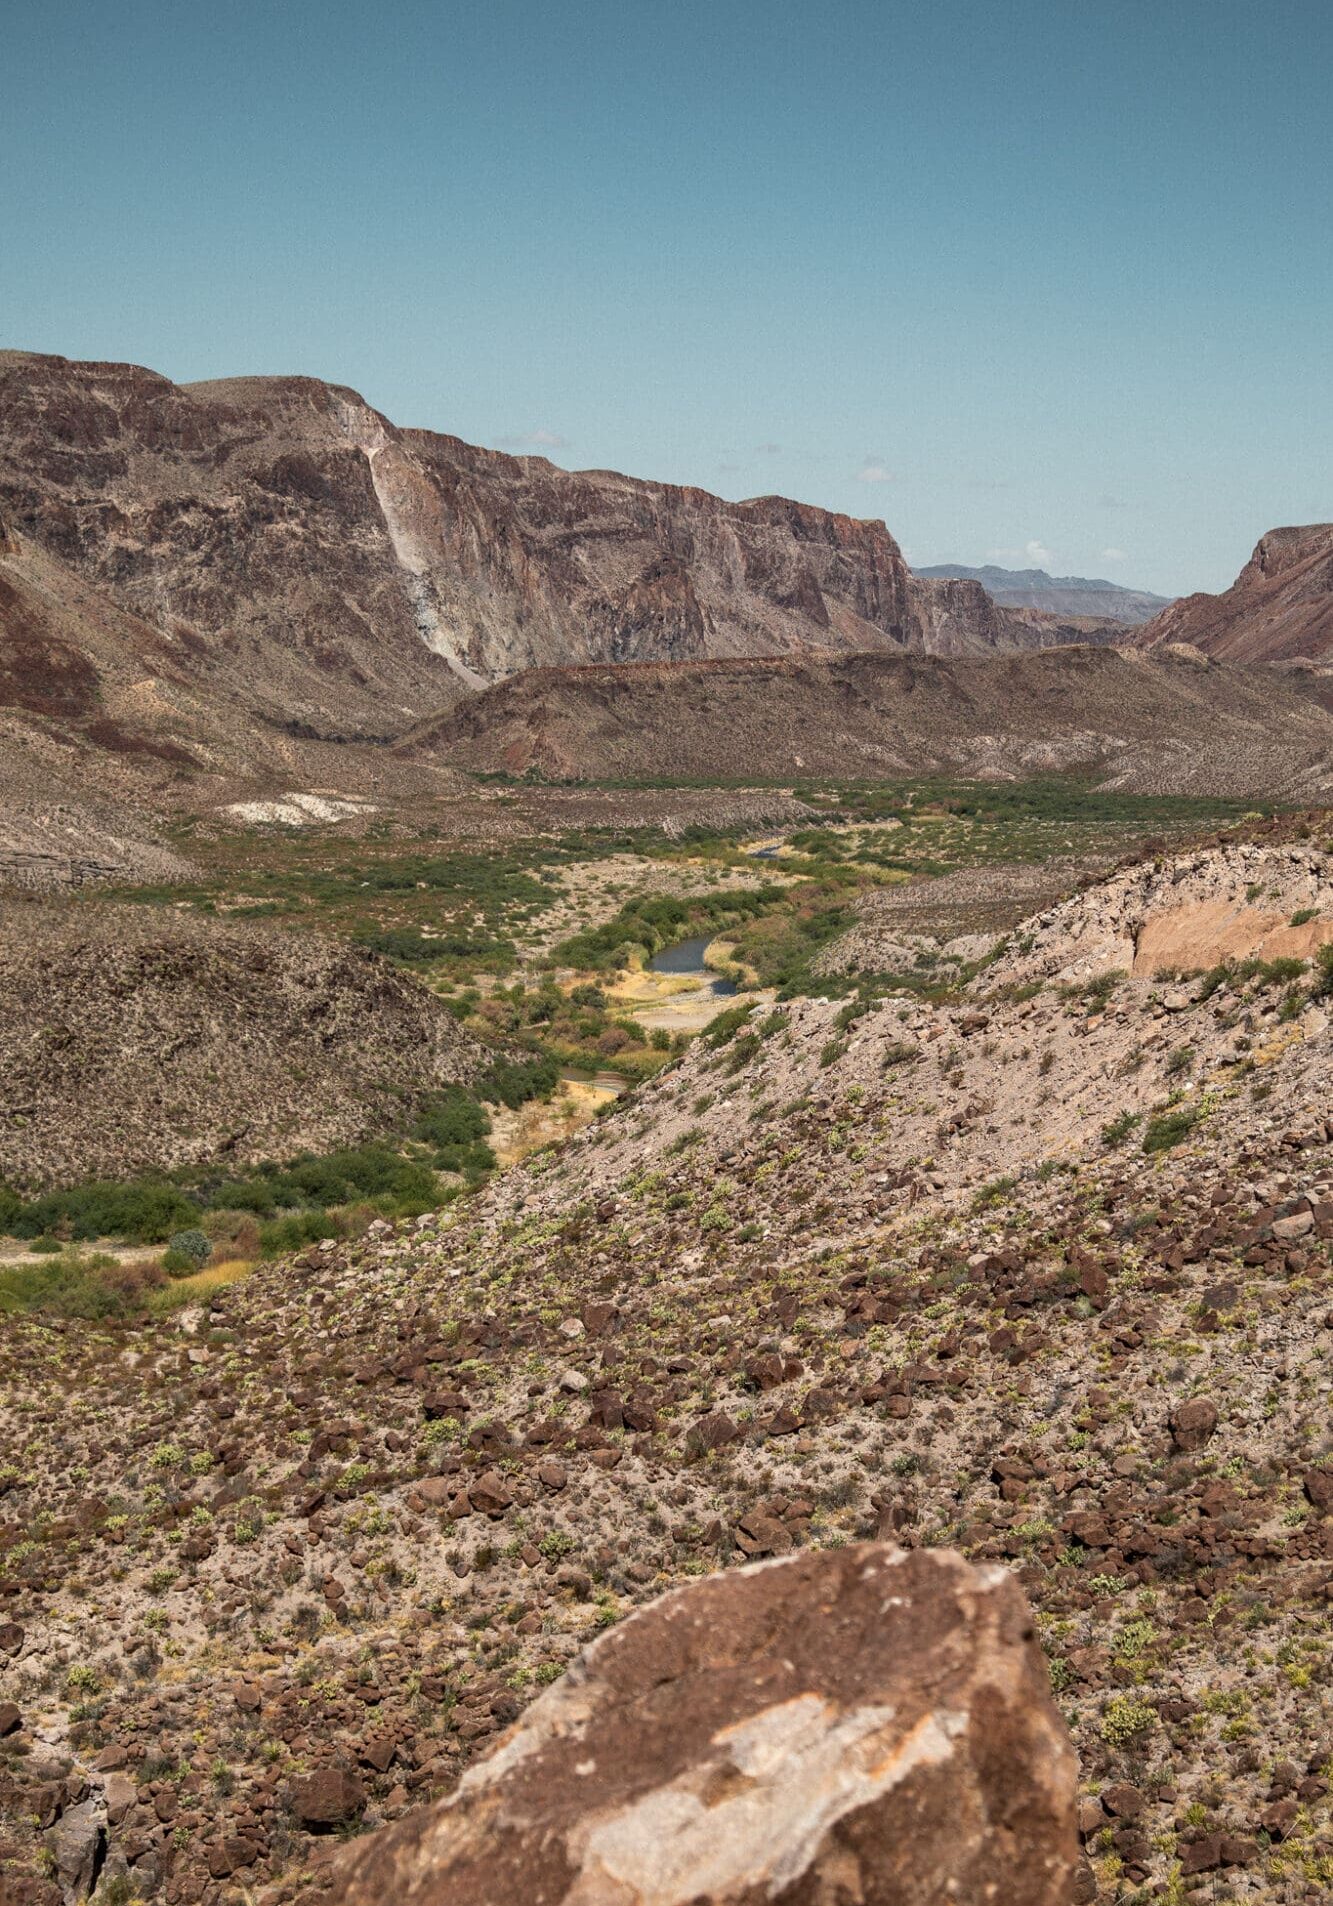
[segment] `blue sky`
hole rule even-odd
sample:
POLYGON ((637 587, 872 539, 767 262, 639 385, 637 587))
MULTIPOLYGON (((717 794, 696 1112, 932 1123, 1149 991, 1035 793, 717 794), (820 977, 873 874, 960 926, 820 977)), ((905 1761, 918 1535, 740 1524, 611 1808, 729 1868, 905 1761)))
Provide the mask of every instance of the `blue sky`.
POLYGON ((147 363, 180 380, 255 371, 305 371, 355 386, 396 421, 548 454, 567 467, 612 467, 743 496, 777 491, 888 522, 913 561, 1029 562, 1170 591, 1226 586, 1267 526, 1333 518, 1333 9, 1323 0, 964 4, 560 0, 560 4, 230 0, 222 7, 140 0, 6 0, 0 126, 0 341, 27 348, 147 363))

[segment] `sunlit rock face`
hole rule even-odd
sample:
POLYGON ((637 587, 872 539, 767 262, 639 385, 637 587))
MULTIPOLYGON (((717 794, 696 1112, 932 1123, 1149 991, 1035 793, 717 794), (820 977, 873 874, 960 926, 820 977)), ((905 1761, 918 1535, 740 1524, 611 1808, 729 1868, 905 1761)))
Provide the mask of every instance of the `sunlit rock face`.
POLYGON ((955 1555, 867 1544, 752 1565, 668 1593, 598 1640, 445 1801, 358 1845, 335 1871, 332 1895, 344 1906, 368 1906, 385 1898, 442 1906, 758 1906, 758 1902, 860 1901, 866 1906, 922 1906, 947 1899, 991 1901, 994 1906, 1055 1906, 1068 1900, 1076 1864, 1075 1763, 1020 1590, 1003 1568, 972 1568, 955 1555))

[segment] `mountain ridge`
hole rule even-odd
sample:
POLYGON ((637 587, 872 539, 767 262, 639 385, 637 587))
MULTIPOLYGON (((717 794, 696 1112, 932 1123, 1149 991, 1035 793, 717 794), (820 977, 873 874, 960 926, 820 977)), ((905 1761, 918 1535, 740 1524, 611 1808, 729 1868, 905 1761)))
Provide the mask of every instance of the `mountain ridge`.
POLYGON ((1040 567, 1014 571, 992 564, 973 566, 947 563, 913 568, 916 575, 932 580, 960 578, 976 581, 1004 608, 1027 607, 1062 615, 1092 615, 1131 625, 1142 623, 1169 606, 1173 598, 1131 588, 1104 579, 1073 576, 1056 577, 1040 567))
POLYGON ((1133 641, 1146 647, 1185 642, 1216 658, 1242 663, 1333 662, 1333 523, 1275 528, 1264 533, 1232 587, 1219 594, 1196 593, 1179 599, 1136 632, 1133 641))
POLYGON ((867 776, 946 771, 989 779, 1053 772, 1093 772, 1140 791, 1314 796, 1333 783, 1333 719, 1302 680, 1214 663, 1179 646, 1156 651, 1075 645, 1024 653, 959 659, 880 654, 754 658, 530 671, 497 684, 409 731, 393 752, 483 772, 538 773, 560 779, 867 776))
POLYGON ((1043 645, 1096 630, 999 609, 978 585, 913 578, 888 527, 775 495, 733 504, 704 490, 601 472, 565 472, 542 457, 515 457, 436 432, 398 428, 348 387, 305 376, 243 377, 179 385, 144 367, 0 352, 0 513, 12 554, 29 546, 152 630, 175 672, 211 703, 329 733, 377 738, 458 696, 528 666, 863 649, 958 653, 1043 645))

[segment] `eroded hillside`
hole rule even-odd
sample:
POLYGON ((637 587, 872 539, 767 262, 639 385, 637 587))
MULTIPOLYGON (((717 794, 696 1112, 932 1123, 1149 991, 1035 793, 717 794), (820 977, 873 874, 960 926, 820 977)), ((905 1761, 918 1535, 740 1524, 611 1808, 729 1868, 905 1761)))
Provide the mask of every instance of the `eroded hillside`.
MULTIPOLYGON (((54 1898, 40 1865, 55 1818, 85 1791, 106 1819, 105 1871, 171 1900, 224 1899, 279 1878, 282 1899, 305 1889, 318 1832, 352 1831, 440 1791, 600 1627, 668 1583, 750 1558, 877 1532, 1010 1563, 1028 1592, 1083 1768, 1084 1900, 1203 1896, 1315 1902, 1333 1881, 1326 1615, 1333 1554, 1328 1375, 1333 1187, 1328 962, 1236 957, 1190 979, 1084 960, 1074 923, 1054 955, 1058 907, 1014 936, 1006 957, 942 1004, 893 995, 733 1009, 680 1060, 565 1147, 538 1154, 447 1214, 311 1250, 229 1289, 180 1323, 124 1331, 14 1319, 4 1338, 1 1629, 10 1883, 18 1900, 54 1898)), ((1331 850, 1317 829, 1222 849, 1240 905, 1253 884, 1324 906, 1331 850)), ((1147 913, 1197 876, 1199 855, 1156 870, 1147 913)))
POLYGON ((1103 785, 1163 793, 1261 795, 1267 799, 1317 798, 1333 776, 1333 715, 1296 686, 1268 671, 1231 669, 1172 648, 1152 655, 1081 645, 1034 654, 946 659, 872 655, 530 672, 498 685, 411 731, 396 750, 408 759, 445 760, 465 768, 570 778, 710 778, 775 774, 871 778, 945 771, 1001 780, 1047 773, 1094 774, 1103 785))
POLYGON ((1230 589, 1218 595, 1196 593, 1170 604, 1136 633, 1135 639, 1148 646, 1186 642, 1209 654, 1238 663, 1312 661, 1327 664, 1333 657, 1333 525, 1324 524, 1272 529, 1260 539, 1250 559, 1230 589))
POLYGON ((134 908, 64 909, 31 904, 7 908, 0 939, 0 1181, 27 1188, 221 1161, 246 1162, 355 1143, 378 1133, 441 1087, 473 1076, 484 1063, 478 1047, 432 994, 372 953, 318 938, 134 908))

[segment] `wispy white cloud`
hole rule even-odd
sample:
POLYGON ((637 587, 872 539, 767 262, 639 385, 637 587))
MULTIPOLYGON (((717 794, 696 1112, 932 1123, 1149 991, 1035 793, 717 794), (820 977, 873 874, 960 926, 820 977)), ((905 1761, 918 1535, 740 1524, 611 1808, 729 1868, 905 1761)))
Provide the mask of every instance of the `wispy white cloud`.
POLYGON ((863 483, 874 484, 890 483, 896 480, 894 475, 881 459, 868 456, 863 462, 861 467, 856 473, 856 480, 863 483))
POLYGON ((987 560, 999 562, 1021 560, 1041 568, 1048 568, 1055 560, 1051 551, 1038 539, 1032 539, 1020 547, 995 547, 986 552, 987 560))
POLYGON ((1109 547, 1102 550, 1100 560, 1109 563, 1119 563, 1127 560, 1126 553, 1117 547, 1109 547))
POLYGON ((543 428, 539 428, 525 433, 498 437, 495 441, 498 447, 509 449, 524 449, 557 450, 569 447, 569 441, 565 436, 543 428))

